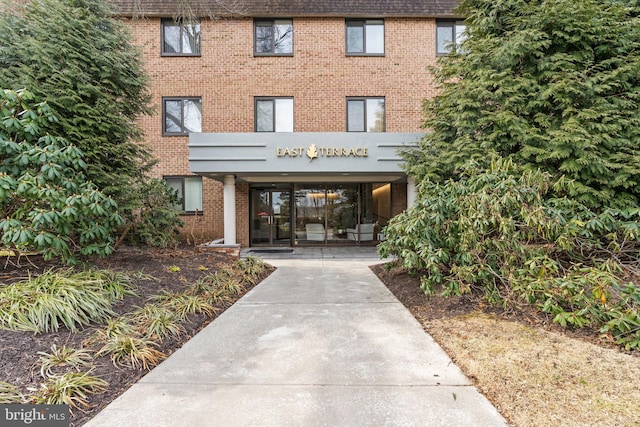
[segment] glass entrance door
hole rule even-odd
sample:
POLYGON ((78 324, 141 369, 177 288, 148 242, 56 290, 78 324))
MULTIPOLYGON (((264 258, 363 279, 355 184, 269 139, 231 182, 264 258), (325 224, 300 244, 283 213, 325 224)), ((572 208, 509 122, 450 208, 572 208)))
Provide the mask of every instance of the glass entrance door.
POLYGON ((252 189, 251 194, 251 245, 267 245, 274 246, 291 244, 291 218, 290 214, 291 192, 287 190, 271 189, 252 189))

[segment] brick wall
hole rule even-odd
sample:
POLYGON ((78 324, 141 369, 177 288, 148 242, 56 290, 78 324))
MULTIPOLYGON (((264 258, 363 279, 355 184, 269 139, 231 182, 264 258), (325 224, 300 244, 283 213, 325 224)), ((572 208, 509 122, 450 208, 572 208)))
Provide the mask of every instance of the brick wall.
POLYGON ((250 223, 249 214, 249 185, 246 183, 236 183, 236 226, 237 242, 243 246, 249 246, 249 227, 250 223))
MULTIPOLYGON (((340 18, 294 18, 294 55, 285 57, 254 57, 253 52, 253 19, 227 19, 202 21, 202 55, 198 57, 160 57, 160 19, 148 18, 128 21, 136 42, 142 49, 143 60, 150 77, 150 88, 156 110, 155 115, 141 119, 146 141, 160 160, 153 172, 155 176, 172 175, 189 175, 187 136, 162 136, 161 103, 162 96, 202 96, 203 132, 254 132, 254 96, 294 96, 294 131, 299 132, 342 132, 346 130, 346 96, 386 96, 386 124, 388 132, 421 132, 422 100, 435 94, 428 67, 435 64, 435 19, 385 19, 385 57, 345 57, 345 20, 340 18)), ((197 242, 223 237, 222 184, 205 178, 203 182, 203 214, 197 217, 185 216, 184 234, 197 242)), ((237 229, 239 244, 248 245, 248 185, 242 184, 237 187, 237 229)), ((394 201, 406 196, 396 196, 394 187, 394 201)))
POLYGON ((393 183, 391 190, 391 215, 395 216, 403 212, 407 207, 407 184, 401 183, 393 183))

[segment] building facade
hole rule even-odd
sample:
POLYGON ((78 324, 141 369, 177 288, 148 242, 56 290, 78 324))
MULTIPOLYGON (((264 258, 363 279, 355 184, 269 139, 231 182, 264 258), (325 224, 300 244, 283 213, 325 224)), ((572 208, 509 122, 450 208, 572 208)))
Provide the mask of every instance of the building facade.
POLYGON ((160 161, 153 172, 179 191, 184 200, 182 206, 185 236, 194 243, 224 238, 224 243, 248 246, 270 246, 374 244, 384 237, 380 228, 411 203, 415 189, 401 169, 398 150, 414 145, 422 135, 422 101, 436 94, 429 68, 461 35, 462 24, 453 15, 455 0, 325 1, 202 1, 183 3, 141 0, 134 2, 116 2, 119 15, 129 23, 135 42, 142 49, 144 65, 149 74, 156 115, 142 118, 145 140, 160 161))

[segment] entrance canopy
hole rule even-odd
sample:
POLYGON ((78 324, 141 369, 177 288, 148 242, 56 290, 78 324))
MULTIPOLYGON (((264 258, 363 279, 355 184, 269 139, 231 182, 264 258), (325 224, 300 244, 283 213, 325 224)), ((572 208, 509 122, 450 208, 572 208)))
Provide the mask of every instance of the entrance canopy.
POLYGON ((406 176, 400 167, 402 160, 399 154, 400 150, 415 146, 424 134, 418 133, 357 132, 339 133, 288 133, 256 132, 254 133, 191 133, 189 141, 189 159, 191 172, 222 181, 225 175, 234 175, 237 181, 254 182, 289 182, 303 179, 307 182, 322 182, 328 180, 346 182, 389 182, 406 181, 406 176))

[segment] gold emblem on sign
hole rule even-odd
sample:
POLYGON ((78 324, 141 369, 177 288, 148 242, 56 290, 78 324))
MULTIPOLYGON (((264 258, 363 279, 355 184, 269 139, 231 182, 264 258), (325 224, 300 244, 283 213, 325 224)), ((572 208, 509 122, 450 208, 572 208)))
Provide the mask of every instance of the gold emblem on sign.
POLYGON ((308 148, 307 151, 307 155, 310 159, 310 161, 318 157, 318 152, 317 148, 315 144, 311 144, 308 148))

